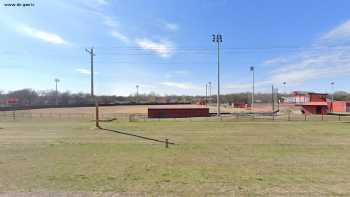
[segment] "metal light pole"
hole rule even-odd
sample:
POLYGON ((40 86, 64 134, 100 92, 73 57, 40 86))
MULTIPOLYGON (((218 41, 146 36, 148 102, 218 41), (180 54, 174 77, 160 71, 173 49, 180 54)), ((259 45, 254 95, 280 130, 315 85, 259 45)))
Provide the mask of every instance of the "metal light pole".
POLYGON ((209 88, 209 97, 213 96, 211 95, 211 91, 212 83, 210 82, 208 82, 209 88))
POLYGON ((217 84, 217 116, 219 117, 221 115, 220 112, 220 43, 222 43, 222 35, 220 34, 213 34, 212 37, 212 42, 217 43, 217 84))
POLYGON ((55 104, 57 107, 58 103, 58 82, 59 82, 61 81, 57 78, 54 79, 55 85, 55 104))
POLYGON ((85 49, 90 55, 91 67, 91 97, 94 99, 95 103, 95 111, 96 121, 95 119, 96 127, 99 128, 100 128, 99 121, 99 109, 98 100, 96 96, 94 94, 94 76, 93 57, 95 56, 94 49, 94 48, 89 49, 91 50, 85 49))
POLYGON ((138 104, 139 96, 139 85, 136 85, 136 101, 138 104))
POLYGON ((252 88, 251 103, 251 110, 254 114, 254 102, 255 86, 255 70, 253 66, 252 67, 251 65, 250 70, 252 73, 252 88))
POLYGON ((139 94, 139 85, 136 85, 136 95, 138 98, 139 94))
POLYGON ((331 97, 332 101, 333 104, 334 100, 334 88, 335 82, 331 82, 330 85, 331 83, 331 88, 332 94, 331 92, 332 99, 331 97))
POLYGON ((332 90, 331 95, 331 110, 333 113, 333 109, 334 95, 334 88, 335 82, 332 82, 330 83, 331 87, 331 92, 332 90))
POLYGON ((275 107, 274 102, 275 104, 274 93, 274 85, 272 85, 272 116, 274 121, 275 117, 275 107))
POLYGON ((205 103, 207 106, 208 102, 208 84, 205 84, 205 103))

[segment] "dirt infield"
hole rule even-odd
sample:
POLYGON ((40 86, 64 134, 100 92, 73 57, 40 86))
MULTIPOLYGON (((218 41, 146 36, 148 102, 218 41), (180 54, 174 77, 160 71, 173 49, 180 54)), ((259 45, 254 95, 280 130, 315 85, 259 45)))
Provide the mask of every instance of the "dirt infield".
MULTIPOLYGON (((128 105, 126 106, 108 106, 100 107, 100 111, 107 114, 110 113, 120 113, 133 114, 137 113, 142 114, 147 114, 147 109, 150 107, 201 107, 201 105, 128 105)), ((90 114, 95 112, 95 107, 79 107, 75 108, 57 108, 41 109, 37 109, 29 110, 33 113, 38 113, 42 114, 49 113, 61 113, 65 114, 70 113, 72 114, 77 113, 83 113, 90 114)))

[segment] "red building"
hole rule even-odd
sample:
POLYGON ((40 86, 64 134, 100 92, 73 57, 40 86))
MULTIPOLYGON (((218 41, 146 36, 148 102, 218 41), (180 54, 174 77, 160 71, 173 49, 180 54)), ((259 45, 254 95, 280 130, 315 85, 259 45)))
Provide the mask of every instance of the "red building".
POLYGON ((333 102, 329 99, 327 99, 328 94, 322 93, 306 92, 296 91, 294 92, 293 92, 292 96, 285 99, 287 103, 302 107, 302 113, 309 114, 326 114, 329 112, 349 112, 350 110, 350 102, 342 101, 333 101, 333 102))
POLYGON ((329 107, 331 112, 350 112, 350 101, 335 101, 332 103, 330 103, 329 107))
POLYGON ((230 105, 234 108, 246 108, 250 107, 250 105, 245 103, 241 103, 237 102, 239 103, 233 103, 230 105))
POLYGON ((178 118, 197 117, 209 117, 209 108, 201 107, 151 107, 153 108, 148 108, 148 117, 151 118, 178 118))
POLYGON ((302 113, 309 114, 327 114, 330 110, 329 103, 327 99, 327 94, 322 93, 304 92, 294 91, 292 97, 291 97, 286 100, 290 103, 293 103, 298 106, 302 106, 302 113))

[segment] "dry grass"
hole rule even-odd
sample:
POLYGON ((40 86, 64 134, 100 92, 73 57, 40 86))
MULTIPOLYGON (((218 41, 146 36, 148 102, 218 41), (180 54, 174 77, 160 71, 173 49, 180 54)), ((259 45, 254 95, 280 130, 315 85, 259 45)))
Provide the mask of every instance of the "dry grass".
POLYGON ((187 121, 121 122, 103 123, 104 127, 124 130, 140 135, 161 139, 169 138, 178 144, 167 149, 161 144, 142 140, 106 131, 96 130, 91 122, 55 121, 38 122, 30 121, 1 123, 0 137, 0 191, 7 191, 9 195, 30 194, 12 192, 36 192, 40 196, 76 195, 99 196, 110 194, 128 196, 349 196, 350 180, 350 124, 346 122, 253 122, 187 121))

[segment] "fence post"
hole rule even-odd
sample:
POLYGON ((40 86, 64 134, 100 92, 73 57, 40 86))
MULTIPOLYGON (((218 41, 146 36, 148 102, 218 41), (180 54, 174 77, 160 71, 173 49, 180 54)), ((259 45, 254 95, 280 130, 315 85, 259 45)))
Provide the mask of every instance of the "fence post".
POLYGON ((169 141, 168 143, 168 138, 166 138, 165 141, 165 147, 168 148, 168 147, 169 141))
POLYGON ((324 112, 322 112, 321 116, 322 122, 324 119, 324 112))
POLYGON ((338 116, 338 120, 341 121, 341 116, 339 112, 338 116))
POLYGON ((288 121, 290 121, 290 117, 291 113, 292 112, 288 111, 288 121))

